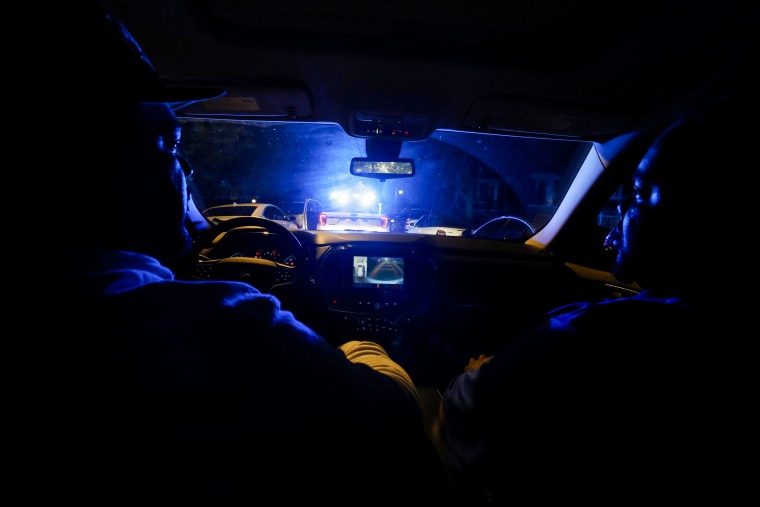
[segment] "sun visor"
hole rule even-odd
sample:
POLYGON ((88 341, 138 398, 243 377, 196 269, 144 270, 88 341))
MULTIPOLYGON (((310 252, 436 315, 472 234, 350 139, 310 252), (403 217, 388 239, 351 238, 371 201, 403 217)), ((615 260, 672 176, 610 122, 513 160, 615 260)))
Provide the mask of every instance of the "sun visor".
POLYGON ((240 88, 234 88, 226 87, 226 92, 223 96, 209 100, 192 104, 182 108, 181 114, 187 116, 196 115, 257 119, 278 119, 289 120, 306 119, 312 115, 312 104, 310 96, 305 87, 294 85, 268 85, 240 88))
POLYGON ((574 139, 591 139, 608 136, 621 131, 625 125, 619 114, 607 114, 601 111, 583 109, 559 103, 554 104, 540 103, 516 97, 496 95, 480 97, 473 102, 466 115, 464 123, 467 129, 483 132, 531 134, 546 137, 574 139))

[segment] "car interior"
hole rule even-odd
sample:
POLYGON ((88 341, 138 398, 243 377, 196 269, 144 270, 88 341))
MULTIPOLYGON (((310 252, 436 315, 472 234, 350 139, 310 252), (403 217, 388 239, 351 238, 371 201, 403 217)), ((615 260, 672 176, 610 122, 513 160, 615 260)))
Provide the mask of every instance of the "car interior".
POLYGON ((198 209, 234 202, 306 202, 312 198, 331 211, 331 195, 316 183, 345 184, 375 192, 369 207, 353 211, 382 215, 402 224, 411 208, 467 219, 470 229, 460 236, 408 233, 402 225, 386 233, 351 230, 286 229, 277 223, 254 217, 236 217, 213 224, 199 221, 192 251, 175 267, 178 278, 190 280, 239 280, 278 297, 284 307, 336 345, 353 338, 379 342, 433 398, 477 354, 491 354, 550 309, 572 301, 597 301, 635 295, 641 287, 616 280, 609 269, 616 254, 604 238, 618 220, 617 204, 629 190, 631 175, 653 138, 676 119, 754 89, 758 23, 756 8, 746 1, 699 2, 671 0, 617 6, 595 0, 412 2, 189 0, 99 0, 105 9, 126 25, 167 85, 224 89, 222 97, 172 106, 183 127, 181 150, 195 170, 189 182, 198 209), (513 237, 477 237, 471 232, 499 215, 524 223, 513 237), (226 174, 218 170, 233 150, 249 161, 226 174), (295 152, 302 141, 312 147, 295 152))
MULTIPOLYGON (((601 2, 468 2, 418 3, 386 2, 369 7, 360 2, 170 0, 156 5, 148 0, 102 0, 103 6, 126 25, 167 84, 225 89, 225 94, 215 100, 173 106, 183 125, 183 149, 195 168, 194 189, 202 187, 205 160, 192 152, 194 125, 226 121, 322 128, 335 125, 360 150, 343 172, 348 177, 387 184, 427 177, 424 160, 402 156, 407 148, 430 139, 469 133, 495 145, 524 140, 536 151, 550 144, 579 146, 571 176, 557 183, 565 186, 548 212, 537 213, 531 223, 536 233, 516 241, 343 231, 283 231, 270 224, 233 218, 203 232, 181 276, 199 279, 243 279, 282 298, 298 317, 337 343, 351 337, 369 337, 390 348, 421 384, 440 389, 473 352, 492 352, 520 326, 567 300, 625 297, 639 288, 617 282, 608 270, 614 253, 603 246, 605 234, 617 220, 615 207, 638 160, 655 134, 676 118, 751 87, 750 69, 757 19, 747 2, 686 2, 676 0, 635 6, 611 21, 609 7, 601 2), (355 263, 365 259, 395 258, 403 265, 403 284, 357 284, 353 277, 355 263), (275 250, 270 259, 243 256, 227 245, 248 236, 252 242, 246 250, 275 250), (255 234, 248 225, 277 232, 270 235, 255 234), (353 170, 357 161, 364 163, 363 172, 353 170)), ((288 173, 288 167, 275 164, 268 171, 288 173)), ((392 211, 402 212, 395 194, 392 211)), ((277 195, 279 201, 305 197, 277 195)), ((194 201, 211 198, 201 192, 194 201)))

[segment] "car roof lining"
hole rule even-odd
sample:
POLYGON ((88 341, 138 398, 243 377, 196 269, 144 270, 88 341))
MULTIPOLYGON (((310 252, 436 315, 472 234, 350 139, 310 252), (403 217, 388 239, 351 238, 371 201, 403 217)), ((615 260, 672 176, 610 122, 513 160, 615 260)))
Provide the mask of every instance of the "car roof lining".
POLYGON ((608 1, 527 0, 440 2, 434 6, 391 0, 379 4, 346 0, 318 2, 295 0, 275 2, 248 2, 244 0, 169 0, 157 4, 149 0, 102 0, 131 30, 167 84, 220 86, 231 91, 226 99, 182 109, 177 113, 338 123, 352 136, 351 116, 361 112, 424 117, 424 134, 439 128, 587 140, 601 142, 702 105, 714 88, 730 90, 745 78, 757 55, 737 52, 738 42, 757 37, 757 14, 747 1, 727 0, 716 5, 680 0, 626 4, 624 17, 611 15, 608 1), (182 51, 163 45, 168 38, 178 40, 182 51))

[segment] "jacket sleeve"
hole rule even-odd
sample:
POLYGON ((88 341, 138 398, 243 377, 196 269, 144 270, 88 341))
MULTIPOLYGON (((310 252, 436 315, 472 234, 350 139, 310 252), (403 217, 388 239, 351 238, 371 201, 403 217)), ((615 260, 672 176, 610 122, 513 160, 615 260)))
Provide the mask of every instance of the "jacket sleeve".
POLYGON ((415 386, 411 378, 408 374, 399 364, 392 360, 383 347, 376 343, 369 341, 358 341, 354 340, 342 344, 338 348, 343 351, 349 361, 356 363, 360 363, 365 364, 375 370, 394 379, 419 402, 419 397, 415 386))

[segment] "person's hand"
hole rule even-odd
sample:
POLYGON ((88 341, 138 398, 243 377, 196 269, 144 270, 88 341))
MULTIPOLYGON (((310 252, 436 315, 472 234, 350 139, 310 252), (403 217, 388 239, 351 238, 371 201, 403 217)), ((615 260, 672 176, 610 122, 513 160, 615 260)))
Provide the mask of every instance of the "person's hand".
POLYGON ((470 358, 469 363, 464 367, 464 371, 468 371, 478 369, 484 363, 491 359, 494 356, 488 356, 481 354, 476 358, 470 358))

